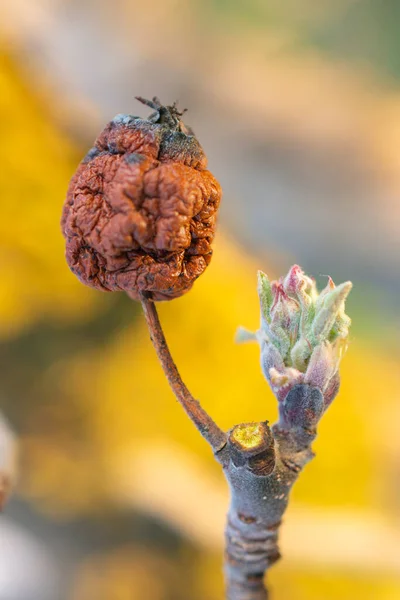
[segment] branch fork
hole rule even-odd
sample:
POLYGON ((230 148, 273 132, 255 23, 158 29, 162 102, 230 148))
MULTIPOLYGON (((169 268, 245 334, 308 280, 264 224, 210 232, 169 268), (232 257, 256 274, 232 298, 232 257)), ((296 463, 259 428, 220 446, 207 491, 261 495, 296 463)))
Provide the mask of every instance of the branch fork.
MULTIPOLYGON (((288 430, 282 422, 278 422, 270 429, 268 422, 239 424, 227 433, 220 429, 186 387, 173 360, 162 330, 155 304, 150 298, 142 296, 142 305, 154 347, 173 392, 196 427, 211 447, 217 460, 221 463, 231 491, 231 504, 229 509, 225 535, 226 541, 225 566, 228 600, 263 600, 269 597, 264 581, 264 574, 280 557, 278 546, 278 534, 282 516, 288 504, 289 493, 302 468, 312 457, 310 445, 316 434, 303 426, 288 430)), ((310 406, 318 395, 323 403, 321 391, 305 385, 301 385, 291 392, 292 401, 298 399, 308 397, 310 406)), ((311 409, 309 426, 316 414, 311 409)))

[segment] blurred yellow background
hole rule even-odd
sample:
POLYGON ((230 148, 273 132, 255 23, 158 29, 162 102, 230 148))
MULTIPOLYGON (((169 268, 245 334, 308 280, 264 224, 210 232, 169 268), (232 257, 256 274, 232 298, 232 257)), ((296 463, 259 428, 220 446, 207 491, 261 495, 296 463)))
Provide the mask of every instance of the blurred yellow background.
POLYGON ((342 365, 342 391, 322 421, 315 449, 317 456, 297 482, 282 531, 283 559, 268 576, 275 600, 364 599, 394 600, 400 597, 400 399, 398 298, 400 289, 400 44, 397 32, 400 10, 396 2, 340 0, 333 2, 258 0, 154 0, 150 3, 97 0, 2 0, 0 28, 0 264, 0 409, 20 439, 20 471, 17 490, 1 519, 0 600, 181 600, 218 600, 224 596, 221 570, 224 518, 228 495, 220 468, 170 392, 151 346, 139 307, 122 294, 103 294, 83 287, 67 269, 59 221, 68 181, 100 129, 118 112, 146 114, 133 97, 157 95, 168 104, 178 98, 208 155, 210 167, 225 189, 213 264, 185 297, 159 307, 173 354, 187 384, 219 424, 227 429, 237 422, 276 418, 276 403, 261 374, 257 346, 234 346, 233 339, 237 325, 258 328, 256 272, 259 267, 273 277, 283 274, 294 261, 324 284, 327 272, 339 283, 350 278, 355 285, 346 311, 353 318, 352 341, 342 365))

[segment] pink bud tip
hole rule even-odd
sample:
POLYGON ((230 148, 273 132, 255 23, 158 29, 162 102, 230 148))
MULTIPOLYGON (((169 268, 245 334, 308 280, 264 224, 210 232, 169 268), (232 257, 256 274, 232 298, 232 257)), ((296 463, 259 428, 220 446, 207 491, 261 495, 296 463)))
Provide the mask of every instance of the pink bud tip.
POLYGON ((301 286, 303 282, 303 277, 304 273, 299 265, 293 265, 290 269, 284 281, 284 287, 286 292, 290 294, 295 295, 301 286))

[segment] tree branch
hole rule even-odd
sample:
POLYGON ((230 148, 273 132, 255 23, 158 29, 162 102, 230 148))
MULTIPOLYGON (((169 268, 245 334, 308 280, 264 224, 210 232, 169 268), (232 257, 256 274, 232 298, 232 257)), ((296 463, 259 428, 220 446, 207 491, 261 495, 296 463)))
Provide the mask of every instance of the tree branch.
POLYGON ((199 402, 194 398, 182 380, 178 370, 174 362, 168 347, 159 319, 155 304, 148 296, 141 294, 141 301, 144 313, 149 330, 151 339, 162 367, 172 390, 189 417, 212 448, 215 454, 224 448, 227 442, 227 435, 217 425, 201 406, 199 402))
POLYGON ((280 406, 280 419, 270 430, 267 423, 246 423, 238 425, 231 430, 225 451, 224 472, 231 491, 231 500, 225 533, 226 540, 225 569, 228 600, 267 600, 268 592, 264 579, 265 573, 280 557, 278 538, 281 521, 288 504, 291 489, 303 467, 313 458, 311 444, 316 436, 316 426, 322 414, 323 398, 320 390, 304 384, 294 387, 280 406))

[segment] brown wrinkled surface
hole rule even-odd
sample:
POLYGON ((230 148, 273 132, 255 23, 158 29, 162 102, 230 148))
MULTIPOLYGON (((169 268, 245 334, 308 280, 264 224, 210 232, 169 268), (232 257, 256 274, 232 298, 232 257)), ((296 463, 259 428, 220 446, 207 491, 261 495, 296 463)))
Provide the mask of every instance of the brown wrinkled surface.
POLYGON ((148 292, 154 300, 165 300, 177 297, 188 291, 210 262, 218 207, 221 195, 220 185, 206 168, 206 157, 195 137, 164 123, 156 123, 133 117, 121 116, 107 125, 71 180, 63 213, 62 227, 66 242, 66 258, 71 269, 84 284, 106 291, 126 291, 133 299, 139 299, 139 292, 148 292))

